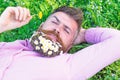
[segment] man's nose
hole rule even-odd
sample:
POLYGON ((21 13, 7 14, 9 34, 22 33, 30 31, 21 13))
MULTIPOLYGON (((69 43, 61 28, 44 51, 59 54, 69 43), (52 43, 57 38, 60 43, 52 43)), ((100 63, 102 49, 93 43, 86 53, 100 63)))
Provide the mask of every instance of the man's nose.
POLYGON ((57 25, 55 29, 54 29, 57 34, 58 32, 58 35, 61 31, 63 26, 64 25, 60 24, 58 26, 57 25))
POLYGON ((59 29, 56 28, 54 29, 55 33, 59 34, 60 33, 59 29))

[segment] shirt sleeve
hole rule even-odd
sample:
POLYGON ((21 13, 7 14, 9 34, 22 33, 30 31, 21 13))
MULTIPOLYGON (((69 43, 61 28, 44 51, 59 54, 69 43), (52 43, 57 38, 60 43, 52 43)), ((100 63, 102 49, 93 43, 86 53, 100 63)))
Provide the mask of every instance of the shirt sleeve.
POLYGON ((80 75, 81 76, 85 79, 87 79, 91 77, 102 69, 108 65, 112 63, 120 58, 120 49, 119 51, 120 45, 120 31, 114 29, 106 28, 92 28, 87 30, 86 30, 85 34, 85 38, 87 42, 92 44, 94 44, 90 46, 79 51, 72 55, 71 56, 71 57, 68 62, 70 66, 70 73, 71 77, 73 80, 80 79, 80 75))
POLYGON ((27 39, 25 40, 18 40, 11 42, 1 42, 0 45, 0 49, 14 49, 19 50, 20 49, 24 49, 28 50, 29 48, 31 51, 31 47, 28 40, 27 39))
POLYGON ((111 38, 120 36, 120 31, 114 29, 108 28, 90 28, 92 29, 88 29, 85 33, 85 41, 86 39, 87 43, 90 43, 95 44, 103 41, 111 38))

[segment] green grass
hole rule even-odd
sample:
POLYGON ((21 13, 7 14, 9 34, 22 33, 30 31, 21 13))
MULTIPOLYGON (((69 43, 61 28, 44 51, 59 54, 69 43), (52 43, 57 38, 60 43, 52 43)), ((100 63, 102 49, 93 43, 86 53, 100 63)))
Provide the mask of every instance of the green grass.
MULTIPOLYGON (((37 1, 33 0, 0 0, 0 15, 6 7, 11 6, 20 6, 29 8, 31 12, 31 15, 33 15, 33 17, 31 21, 26 25, 21 28, 5 32, 1 34, 0 35, 0 41, 13 41, 19 39, 24 39, 28 38, 32 35, 33 31, 34 31, 38 28, 41 23, 41 22, 45 21, 45 20, 54 9, 60 6, 65 5, 77 7, 82 9, 84 13, 84 20, 82 24, 82 27, 87 28, 85 29, 92 27, 100 26, 105 27, 110 27, 118 29, 120 29, 120 0, 35 0, 37 1), (40 11, 44 14, 43 15, 42 19, 39 19, 38 14, 40 11)), ((115 62, 98 73, 88 80, 120 80, 120 61, 117 61, 115 62)), ((79 45, 73 46, 73 47, 70 52, 72 53, 76 51, 85 47, 89 46, 90 45, 85 43, 81 45, 79 45)))

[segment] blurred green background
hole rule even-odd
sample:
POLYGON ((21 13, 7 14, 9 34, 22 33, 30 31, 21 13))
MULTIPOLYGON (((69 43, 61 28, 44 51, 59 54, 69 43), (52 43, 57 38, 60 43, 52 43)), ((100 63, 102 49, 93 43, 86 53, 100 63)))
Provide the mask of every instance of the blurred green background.
MULTIPOLYGON (((84 15, 84 19, 82 24, 82 28, 83 27, 87 29, 87 28, 99 26, 103 27, 107 27, 111 28, 120 29, 120 0, 0 0, 0 14, 4 11, 6 7, 11 6, 20 6, 28 8, 30 10, 31 14, 33 17, 31 21, 26 25, 18 29, 16 29, 2 33, 1 35, 0 33, 0 41, 4 41, 8 42, 17 40, 18 39, 26 39, 30 37, 33 33, 39 26, 42 23, 40 22, 44 22, 48 16, 49 16, 52 11, 60 6, 64 5, 71 6, 75 7, 80 8, 83 10, 84 15), (41 15, 41 18, 38 16, 41 15)), ((117 61, 112 64, 108 66, 95 75, 91 78, 88 80, 120 80, 120 61, 117 61)), ((80 45, 75 45, 70 51, 70 53, 72 53, 85 47, 89 46, 89 44, 84 43, 80 45)))

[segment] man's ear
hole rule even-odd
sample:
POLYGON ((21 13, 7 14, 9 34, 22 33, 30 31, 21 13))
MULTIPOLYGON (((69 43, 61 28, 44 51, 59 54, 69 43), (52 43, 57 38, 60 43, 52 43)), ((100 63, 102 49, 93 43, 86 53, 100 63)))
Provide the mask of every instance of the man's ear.
POLYGON ((39 30, 43 27, 44 23, 45 22, 42 22, 39 27, 37 31, 41 31, 39 30))

